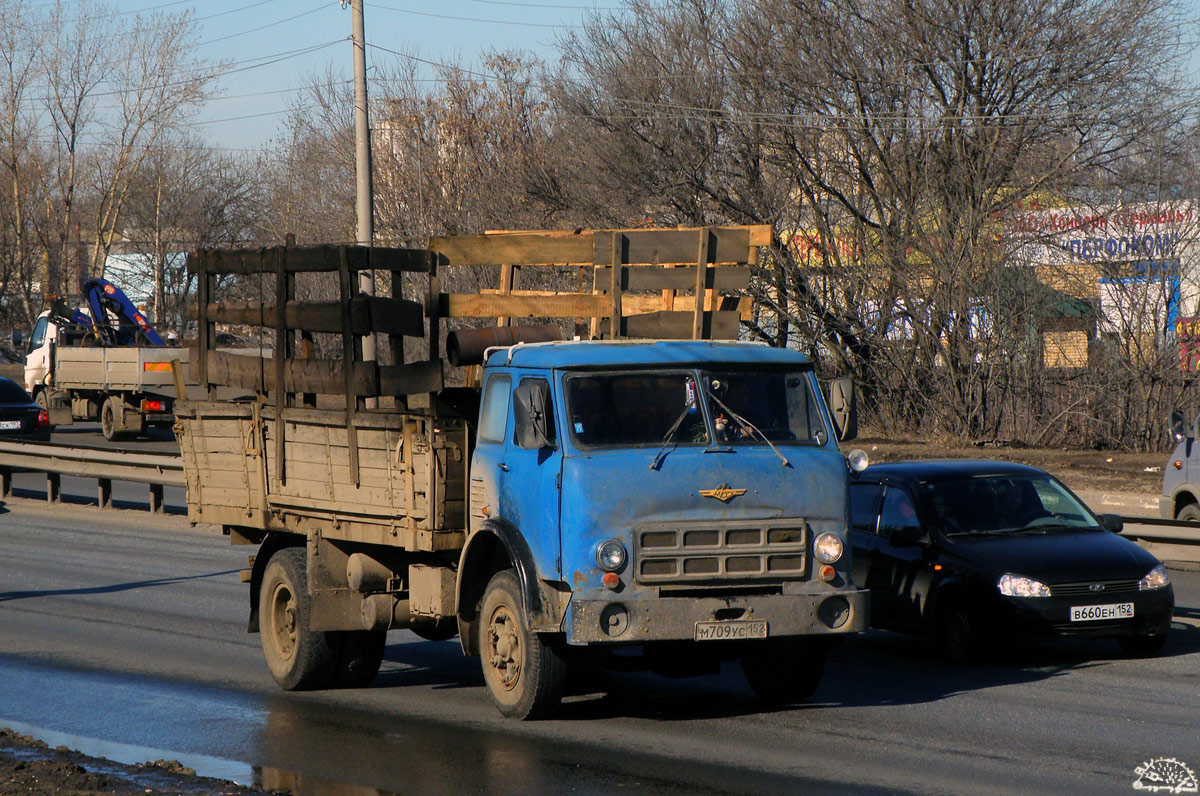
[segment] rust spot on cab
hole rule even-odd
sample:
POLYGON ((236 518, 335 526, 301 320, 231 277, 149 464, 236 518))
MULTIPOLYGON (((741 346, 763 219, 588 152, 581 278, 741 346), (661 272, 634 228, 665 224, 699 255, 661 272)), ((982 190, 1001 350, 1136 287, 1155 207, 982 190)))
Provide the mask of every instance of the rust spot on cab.
POLYGON ((575 586, 578 586, 586 584, 588 579, 586 575, 580 571, 575 571, 573 575, 573 582, 575 586))

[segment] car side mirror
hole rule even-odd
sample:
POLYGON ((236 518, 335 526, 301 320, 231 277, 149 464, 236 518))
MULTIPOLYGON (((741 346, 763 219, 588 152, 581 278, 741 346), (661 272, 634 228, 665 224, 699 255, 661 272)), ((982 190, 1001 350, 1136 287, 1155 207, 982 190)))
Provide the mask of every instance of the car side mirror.
POLYGON ((1124 524, 1123 519, 1120 515, 1108 513, 1098 515, 1098 519, 1103 528, 1110 532, 1120 534, 1123 530, 1124 524))
POLYGON ((890 542, 893 547, 911 547, 916 546, 921 543, 925 536, 923 529, 918 526, 903 526, 892 529, 889 536, 890 542))
POLYGON ((1183 441, 1188 435, 1183 414, 1180 410, 1176 410, 1171 413, 1169 424, 1169 435, 1172 441, 1176 444, 1183 441))
POLYGON ((839 440, 846 441, 856 438, 858 433, 856 389, 853 378, 843 377, 830 382, 829 390, 830 396, 829 406, 832 419, 835 425, 839 440))

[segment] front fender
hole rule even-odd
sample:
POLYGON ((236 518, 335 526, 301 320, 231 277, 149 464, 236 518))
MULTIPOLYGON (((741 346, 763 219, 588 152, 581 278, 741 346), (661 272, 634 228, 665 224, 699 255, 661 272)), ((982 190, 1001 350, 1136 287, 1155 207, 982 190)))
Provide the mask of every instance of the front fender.
POLYGON ((525 538, 518 528, 505 520, 489 519, 470 535, 461 553, 458 571, 457 596, 457 612, 460 628, 460 640, 465 654, 475 654, 475 635, 473 630, 477 617, 477 607, 492 576, 505 569, 513 569, 520 587, 526 616, 532 630, 536 632, 555 632, 561 630, 564 615, 557 602, 548 593, 539 576, 533 555, 525 538))

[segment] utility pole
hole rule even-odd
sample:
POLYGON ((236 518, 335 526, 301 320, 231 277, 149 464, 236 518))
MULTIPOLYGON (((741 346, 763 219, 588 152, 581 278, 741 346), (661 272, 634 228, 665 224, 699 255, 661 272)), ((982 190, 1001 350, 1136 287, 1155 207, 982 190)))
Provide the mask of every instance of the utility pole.
MULTIPOLYGON (((373 246, 373 196, 365 48, 365 32, 363 8, 363 0, 350 0, 353 26, 352 37, 354 53, 354 95, 356 195, 357 223, 357 244, 364 246, 373 246)), ((374 295, 374 268, 359 274, 361 292, 367 295, 374 295)), ((363 360, 370 361, 376 360, 376 347, 374 334, 367 334, 363 340, 363 360)), ((342 0, 343 8, 347 0, 342 0)))

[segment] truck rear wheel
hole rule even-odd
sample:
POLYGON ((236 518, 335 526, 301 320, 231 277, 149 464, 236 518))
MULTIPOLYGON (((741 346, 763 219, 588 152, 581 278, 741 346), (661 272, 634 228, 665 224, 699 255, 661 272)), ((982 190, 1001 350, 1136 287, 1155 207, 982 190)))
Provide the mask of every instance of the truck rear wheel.
POLYGON ((284 690, 305 690, 325 687, 331 684, 338 672, 340 650, 330 643, 329 634, 308 629, 311 610, 307 590, 306 553, 303 547, 288 547, 277 551, 271 558, 264 571, 259 596, 260 636, 265 659, 273 677, 284 690))
POLYGON ((771 703, 786 704, 803 701, 814 693, 822 678, 828 651, 827 645, 817 642, 807 642, 796 639, 777 639, 756 644, 740 658, 744 675, 751 688, 759 698, 771 703))
POLYGON ((567 670, 565 658, 540 635, 530 631, 517 579, 512 570, 505 570, 492 577, 485 590, 480 612, 479 646, 483 675, 492 699, 502 714, 510 718, 531 719, 546 716, 558 707, 564 692, 567 670))
POLYGON ((111 396, 106 398, 101 408, 101 424, 103 435, 107 441, 118 441, 128 438, 125 433, 117 430, 119 414, 122 408, 117 405, 117 398, 111 396))
POLYGON ((368 631, 364 630, 326 634, 340 655, 334 685, 344 688, 358 688, 365 687, 373 681, 378 672, 382 662, 386 641, 387 631, 368 631), (329 637, 337 637, 335 641, 329 637))

